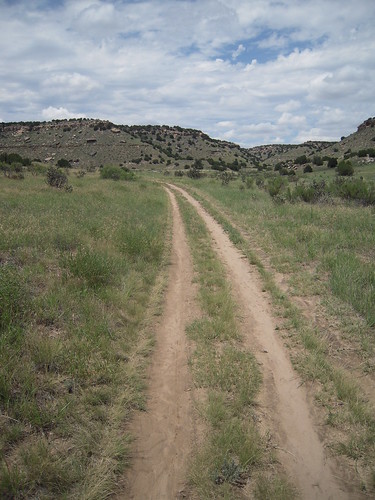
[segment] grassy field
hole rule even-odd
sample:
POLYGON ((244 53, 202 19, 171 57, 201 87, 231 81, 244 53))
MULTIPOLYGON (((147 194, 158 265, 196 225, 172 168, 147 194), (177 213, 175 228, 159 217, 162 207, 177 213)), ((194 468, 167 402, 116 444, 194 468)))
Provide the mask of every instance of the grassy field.
POLYGON ((43 178, 27 175, 23 181, 0 177, 0 305, 0 498, 104 498, 114 490, 117 477, 128 461, 130 438, 123 429, 133 409, 144 408, 144 369, 153 343, 151 319, 158 311, 166 274, 166 259, 170 225, 167 196, 160 187, 142 180, 119 182, 99 179, 95 174, 79 179, 69 176, 74 191, 70 193, 47 186, 43 178))
POLYGON ((325 422, 332 430, 329 444, 334 452, 345 455, 355 461, 364 490, 373 491, 375 484, 375 422, 371 397, 361 388, 373 385, 375 364, 375 339, 374 335, 375 315, 375 213, 373 208, 333 199, 329 203, 275 202, 266 191, 255 186, 247 190, 239 179, 222 186, 221 181, 206 178, 195 180, 184 178, 181 182, 190 188, 228 232, 232 240, 258 268, 273 299, 276 313, 280 318, 280 331, 290 349, 293 362, 303 378, 314 384, 316 401, 325 416, 325 422))

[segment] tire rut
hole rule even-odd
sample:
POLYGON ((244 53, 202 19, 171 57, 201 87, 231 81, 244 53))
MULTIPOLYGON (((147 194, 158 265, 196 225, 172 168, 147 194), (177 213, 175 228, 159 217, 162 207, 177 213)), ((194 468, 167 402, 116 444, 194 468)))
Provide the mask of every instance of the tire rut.
POLYGON ((193 271, 190 253, 186 238, 183 224, 174 193, 166 188, 171 203, 173 218, 171 263, 168 284, 162 317, 156 331, 156 346, 148 376, 149 380, 147 411, 136 416, 130 429, 135 438, 132 466, 126 478, 126 493, 116 498, 123 498, 156 500, 177 498, 184 489, 188 460, 194 439, 192 400, 192 384, 188 364, 188 346, 185 334, 185 328, 194 318, 196 307, 195 300, 196 290, 192 283, 193 271))
POLYGON ((352 491, 337 463, 328 456, 321 441, 313 416, 313 407, 297 373, 293 370, 290 360, 282 341, 276 332, 274 322, 266 296, 262 292, 262 288, 259 279, 243 256, 233 245, 221 227, 192 196, 179 187, 168 184, 168 187, 175 189, 191 203, 205 222, 212 236, 217 253, 226 266, 232 285, 234 295, 242 311, 242 323, 245 345, 253 351, 262 366, 263 384, 259 402, 259 407, 267 426, 271 429, 278 444, 280 460, 304 499, 350 499, 357 498, 356 493, 352 491))

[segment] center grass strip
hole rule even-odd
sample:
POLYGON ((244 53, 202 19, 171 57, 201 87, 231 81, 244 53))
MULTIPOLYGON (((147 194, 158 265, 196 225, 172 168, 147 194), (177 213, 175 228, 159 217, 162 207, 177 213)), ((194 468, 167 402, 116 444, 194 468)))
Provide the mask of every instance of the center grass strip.
POLYGON ((375 419, 373 411, 360 389, 352 378, 341 368, 333 363, 329 356, 329 347, 322 333, 311 326, 305 318, 299 308, 295 306, 285 293, 281 292, 276 284, 271 272, 266 268, 251 248, 249 243, 226 215, 197 190, 194 188, 194 196, 225 230, 231 240, 246 256, 251 264, 256 265, 264 283, 264 288, 270 292, 273 302, 281 316, 285 318, 284 328, 288 331, 288 336, 298 350, 292 359, 294 366, 304 379, 319 383, 319 391, 316 395, 317 403, 326 411, 326 423, 331 426, 341 431, 341 437, 330 444, 334 453, 342 454, 354 460, 362 483, 362 489, 373 492, 375 488, 375 419))
POLYGON ((129 461, 131 437, 125 431, 126 423, 134 409, 144 409, 145 369, 153 343, 151 324, 159 310, 167 273, 171 223, 167 197, 160 186, 138 181, 126 183, 102 180, 89 174, 82 180, 72 179, 73 193, 60 192, 47 187, 43 178, 26 177, 22 184, 0 178, 0 189, 5 188, 0 203, 0 224, 3 236, 0 243, 0 498, 63 498, 104 499, 114 492, 119 475, 129 461))
POLYGON ((190 204, 178 196, 179 203, 191 248, 199 286, 199 295, 202 317, 188 326, 187 333, 195 346, 190 361, 195 385, 202 390, 203 396, 197 404, 198 410, 206 425, 207 433, 204 442, 200 446, 191 466, 190 481, 199 498, 239 498, 245 493, 259 499, 265 498, 286 499, 294 498, 294 491, 283 478, 274 473, 267 477, 263 474, 265 467, 270 465, 274 460, 257 429, 254 401, 261 384, 261 376, 255 357, 243 347, 237 321, 237 313, 224 268, 213 249, 211 239, 204 223, 190 204))

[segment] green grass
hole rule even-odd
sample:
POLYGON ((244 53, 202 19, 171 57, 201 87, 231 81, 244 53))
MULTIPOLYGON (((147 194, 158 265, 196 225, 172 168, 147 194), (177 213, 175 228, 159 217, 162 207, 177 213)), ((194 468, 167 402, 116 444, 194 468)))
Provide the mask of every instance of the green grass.
MULTIPOLYGON (((252 242, 269 255, 273 268, 289 274, 305 272, 308 267, 315 272, 314 280, 322 281, 325 274, 329 274, 330 279, 326 282, 331 285, 331 291, 366 319, 371 328, 375 311, 374 288, 374 274, 375 222, 373 209, 339 202, 335 205, 319 204, 313 205, 304 203, 280 204, 273 203, 268 194, 258 189, 240 190, 237 181, 228 186, 222 186, 217 182, 205 179, 199 182, 199 188, 218 202, 226 210, 231 212, 240 226, 251 233, 252 242), (335 267, 344 254, 351 257, 345 257, 348 266, 344 268, 339 279, 335 267), (354 259, 355 263, 349 267, 349 262, 354 259), (362 300, 357 300, 360 293, 362 300)), ((232 232, 231 236, 234 243, 239 243, 240 235, 234 236, 233 229, 225 228, 232 232)), ((197 187, 197 183, 188 183, 197 187)), ((222 220, 221 224, 228 224, 222 220)))
POLYGON ((124 432, 124 424, 134 409, 144 409, 145 366, 153 344, 150 323, 158 309, 163 287, 170 227, 167 197, 161 187, 139 180, 126 183, 100 179, 95 175, 87 175, 82 180, 71 176, 73 192, 69 193, 48 187, 41 177, 27 176, 22 182, 1 177, 0 225, 2 229, 0 250, 0 496, 16 498, 103 498, 115 490, 117 477, 129 461, 130 436, 124 432))
MULTIPOLYGON (((190 360, 190 364, 195 385, 200 389, 201 398, 195 403, 206 428, 206 436, 193 458, 190 470, 190 484, 199 498, 240 498, 249 477, 259 477, 259 483, 276 481, 284 486, 290 498, 294 498, 294 491, 284 478, 275 473, 273 478, 261 479, 260 471, 265 470, 274 459, 267 450, 263 439, 260 435, 255 422, 255 399, 261 383, 261 377, 258 365, 252 353, 245 349, 241 341, 236 307, 225 275, 225 271, 211 245, 211 239, 205 225, 191 206, 185 201, 179 198, 179 202, 191 247, 197 277, 202 317, 189 325, 187 332, 194 345, 190 360)), ((255 483, 251 482, 246 487, 253 491, 255 483)), ((274 499, 286 498, 275 493, 274 499)))
POLYGON ((371 489, 371 474, 375 467, 375 421, 371 404, 367 403, 363 393, 356 383, 351 372, 336 354, 341 352, 332 347, 331 333, 324 328, 327 323, 312 324, 302 313, 293 300, 293 296, 314 296, 319 298, 328 321, 335 326, 334 333, 339 328, 338 342, 342 342, 345 348, 356 354, 349 359, 355 370, 363 370, 363 376, 374 368, 373 314, 375 310, 373 253, 375 234, 373 210, 339 202, 333 205, 296 203, 292 205, 274 203, 266 192, 258 189, 239 189, 239 182, 233 182, 227 187, 206 178, 196 182, 183 180, 222 225, 231 239, 243 252, 252 264, 256 264, 264 282, 264 288, 270 292, 280 321, 281 331, 292 351, 292 361, 304 379, 316 382, 316 400, 326 416, 326 422, 337 431, 331 442, 332 449, 361 463, 360 478, 366 488, 371 489), (276 285, 273 275, 275 270, 282 273, 289 286, 289 292, 285 293, 276 285), (241 232, 230 221, 235 221, 241 232))

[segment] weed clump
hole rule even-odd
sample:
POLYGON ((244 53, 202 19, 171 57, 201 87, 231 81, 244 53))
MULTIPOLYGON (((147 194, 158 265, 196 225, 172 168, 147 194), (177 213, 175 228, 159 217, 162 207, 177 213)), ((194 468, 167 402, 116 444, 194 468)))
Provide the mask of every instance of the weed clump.
POLYGON ((63 264, 73 276, 81 279, 91 288, 99 288, 112 283, 114 279, 115 266, 109 257, 96 251, 80 247, 75 254, 72 253, 68 256, 62 259, 63 264))
POLYGON ((46 181, 49 186, 54 187, 58 189, 63 189, 68 192, 70 192, 73 190, 72 186, 68 184, 68 179, 65 173, 60 169, 56 167, 52 166, 48 168, 46 175, 46 181))

